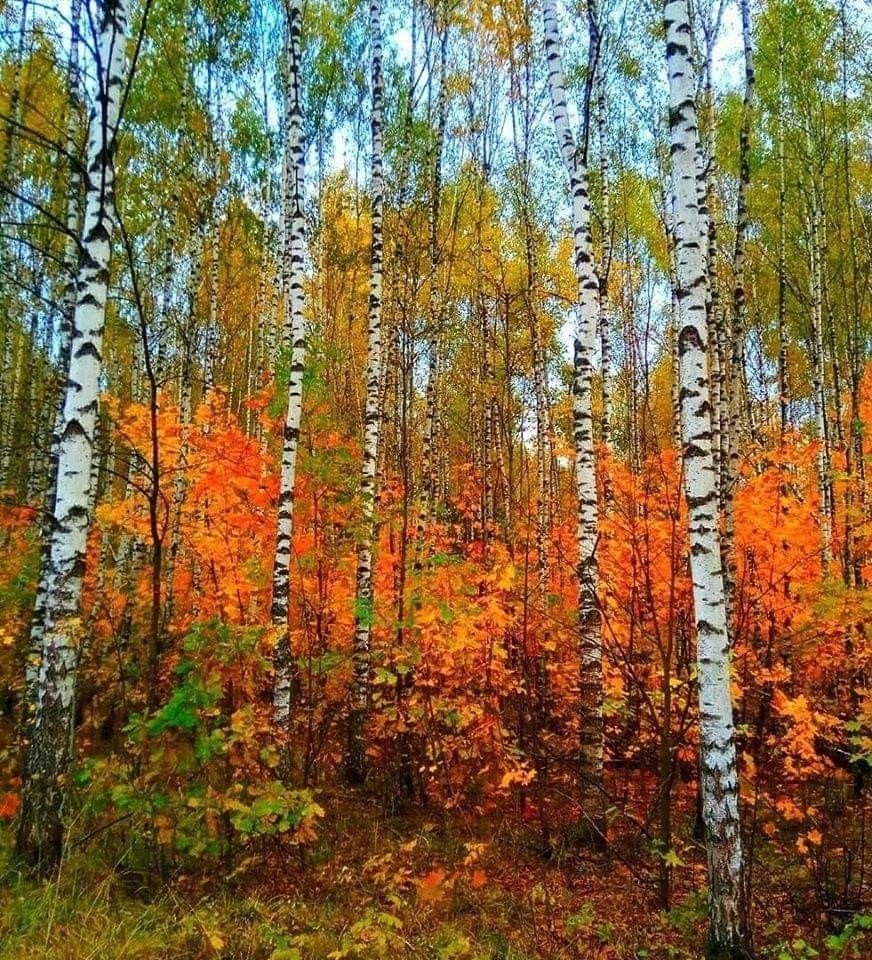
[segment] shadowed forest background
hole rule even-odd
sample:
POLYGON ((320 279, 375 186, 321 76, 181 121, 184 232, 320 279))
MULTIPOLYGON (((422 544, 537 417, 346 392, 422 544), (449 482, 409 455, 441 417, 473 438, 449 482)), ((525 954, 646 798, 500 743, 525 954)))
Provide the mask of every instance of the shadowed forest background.
POLYGON ((666 0, 664 4, 561 0, 0 0, 0 958, 224 958, 228 960, 635 958, 859 958, 871 956, 872 536, 872 220, 870 8, 861 0, 666 0))

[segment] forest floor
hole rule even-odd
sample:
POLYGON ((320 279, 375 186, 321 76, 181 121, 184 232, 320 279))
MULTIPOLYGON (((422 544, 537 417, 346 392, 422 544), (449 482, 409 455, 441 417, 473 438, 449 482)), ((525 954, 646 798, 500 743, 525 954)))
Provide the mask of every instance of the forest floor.
MULTIPOLYGON (((395 958, 446 960, 532 960, 536 958, 699 958, 705 934, 704 865, 700 857, 676 867, 671 910, 658 907, 656 866, 637 839, 635 851, 624 835, 598 853, 570 845, 545 859, 540 834, 517 818, 477 820, 438 811, 390 816, 374 801, 332 797, 317 845, 279 859, 275 847, 251 852, 219 870, 178 872, 159 881, 127 866, 121 837, 96 836, 70 853, 56 882, 37 883, 22 876, 9 857, 10 831, 0 834, 0 960, 188 960, 325 960, 395 958)), ((815 922, 803 924, 786 884, 775 882, 756 891, 754 910, 759 956, 782 959, 836 956, 815 922)), ((853 943, 846 956, 863 956, 853 943)))

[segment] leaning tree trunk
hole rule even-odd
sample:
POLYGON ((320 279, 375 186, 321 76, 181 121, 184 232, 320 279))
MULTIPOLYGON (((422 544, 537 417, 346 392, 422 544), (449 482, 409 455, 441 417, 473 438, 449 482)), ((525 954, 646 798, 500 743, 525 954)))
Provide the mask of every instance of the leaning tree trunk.
POLYGON ((355 626, 353 655, 354 671, 351 695, 352 701, 348 732, 347 775, 350 782, 361 785, 366 779, 365 728, 370 697, 371 635, 373 616, 373 545, 375 525, 376 477, 381 414, 380 410, 382 280, 383 245, 382 222, 384 184, 383 175, 382 110, 383 96, 382 63, 381 1, 372 0, 370 8, 372 108, 371 127, 372 149, 371 192, 371 261, 368 334, 367 385, 366 392, 362 467, 360 488, 363 528, 358 549, 355 606, 355 626))
POLYGON ((708 859, 710 928, 707 949, 708 957, 747 957, 751 953, 743 884, 743 864, 738 803, 738 780, 730 684, 729 641, 718 528, 718 498, 712 446, 712 428, 707 367, 706 272, 703 251, 704 237, 699 219, 696 163, 698 136, 687 0, 665 0, 664 13, 669 84, 673 199, 677 262, 677 297, 684 480, 689 526, 690 560, 697 631, 702 800, 708 859))
POLYGON ((287 413, 284 427, 276 544, 273 572, 271 620, 278 634, 274 659, 275 674, 273 696, 274 721, 278 729, 287 732, 291 711, 293 667, 289 627, 289 581, 293 534, 293 515, 297 452, 302 408, 302 394, 305 357, 304 295, 303 280, 305 229, 303 208, 304 159, 303 119, 300 70, 301 52, 302 0, 287 0, 286 72, 285 81, 286 140, 285 145, 286 195, 283 211, 286 240, 283 252, 283 274, 286 316, 284 325, 291 339, 291 364, 289 380, 287 413))
POLYGON ((569 177, 572 201, 575 270, 578 283, 578 320, 574 346, 573 429, 578 510, 579 581, 580 717, 580 779, 586 814, 593 814, 594 825, 599 831, 602 811, 603 739, 603 707, 601 622, 598 601, 598 569, 596 551, 598 532, 598 512, 592 404, 592 384, 593 362, 599 320, 600 294, 592 253, 589 194, 585 144, 576 145, 569 120, 555 0, 543 0, 543 15, 549 92, 560 151, 569 177))
POLYGON ((125 78, 125 43, 129 14, 128 0, 104 0, 99 38, 100 85, 89 118, 85 217, 82 231, 76 305, 72 320, 70 360, 58 446, 58 468, 51 540, 46 576, 51 586, 44 603, 44 637, 36 693, 36 704, 26 765, 18 840, 18 854, 41 870, 51 870, 60 860, 63 839, 64 785, 71 758, 77 651, 82 641, 80 613, 88 531, 92 516, 90 489, 102 361, 102 349, 114 208, 114 176, 113 157, 125 78))

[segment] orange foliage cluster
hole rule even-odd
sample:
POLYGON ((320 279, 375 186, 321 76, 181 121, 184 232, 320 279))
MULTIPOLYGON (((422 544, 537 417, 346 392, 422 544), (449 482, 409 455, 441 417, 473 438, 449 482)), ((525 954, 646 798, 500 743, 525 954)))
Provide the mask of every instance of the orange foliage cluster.
MULTIPOLYGON (((458 465, 458 496, 427 529, 426 563, 413 564, 413 528, 403 540, 403 489, 398 478, 388 478, 381 491, 375 575, 373 709, 368 740, 375 768, 408 793, 485 812, 514 794, 522 798, 524 812, 548 824, 571 799, 577 732, 576 551, 571 477, 559 477, 547 596, 536 594, 534 502, 519 510, 509 544, 475 525, 482 477, 458 465), (543 790, 545 779, 567 789, 543 790)), ((100 751, 100 737, 119 735, 111 719, 141 708, 146 695, 132 666, 149 626, 153 501, 166 564, 178 529, 178 552, 173 566, 171 648, 163 659, 161 703, 171 697, 177 666, 187 655, 184 638, 209 621, 237 630, 259 629, 258 640, 210 649, 207 629, 195 651, 204 676, 220 678, 220 707, 244 731, 252 749, 234 747, 229 756, 237 776, 269 776, 276 759, 267 753, 270 691, 269 593, 278 482, 274 466, 280 426, 263 397, 252 401, 264 430, 260 440, 246 436, 219 391, 200 405, 183 435, 175 406, 162 401, 158 415, 160 495, 150 498, 151 421, 148 406, 107 404, 129 480, 119 480, 98 509, 86 594, 91 637, 85 659, 83 751, 100 751), (133 583, 107 560, 133 549, 133 583), (185 480, 181 515, 175 516, 180 475, 185 480)), ((809 778, 848 785, 850 765, 839 758, 868 750, 869 697, 863 681, 870 667, 868 594, 822 579, 814 444, 793 435, 782 448, 749 451, 735 501, 734 692, 745 793, 770 838, 799 839, 804 851, 818 852, 828 843, 819 793, 809 778)), ((672 449, 649 455, 636 471, 601 452, 601 475, 609 477, 599 547, 609 782, 615 804, 629 817, 646 822, 662 797, 660 783, 692 800, 696 771, 696 699, 692 603, 679 461, 672 449)), ((298 666, 293 750, 304 785, 331 780, 341 762, 351 667, 357 528, 357 444, 335 429, 335 410, 315 389, 308 400, 297 485, 292 580, 292 643, 298 666)), ((1 559, 4 669, 13 676, 12 638, 24 632, 35 567, 32 511, 5 509, 1 559)))

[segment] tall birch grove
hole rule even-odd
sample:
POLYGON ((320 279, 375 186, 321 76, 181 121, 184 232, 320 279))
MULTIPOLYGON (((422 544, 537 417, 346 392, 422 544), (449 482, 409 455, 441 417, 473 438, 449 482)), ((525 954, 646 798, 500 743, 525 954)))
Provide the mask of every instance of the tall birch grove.
POLYGON ((869 18, 861 0, 493 0, 5 0, 0 18, 0 957, 462 960, 612 958, 852 960, 870 955, 872 496, 867 425, 872 419, 872 158, 869 18))

